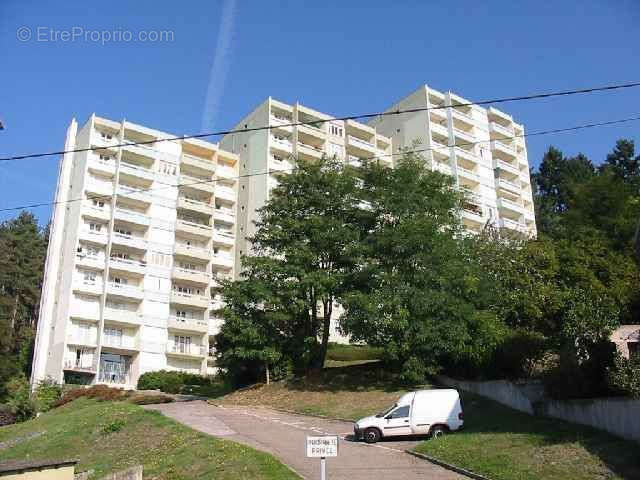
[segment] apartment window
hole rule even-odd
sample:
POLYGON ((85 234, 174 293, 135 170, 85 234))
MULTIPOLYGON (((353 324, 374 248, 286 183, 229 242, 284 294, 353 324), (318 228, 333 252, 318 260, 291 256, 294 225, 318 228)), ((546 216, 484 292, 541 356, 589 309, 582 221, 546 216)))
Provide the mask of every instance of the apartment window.
POLYGON ((107 345, 118 346, 122 345, 123 334, 123 330, 118 328, 110 327, 105 327, 104 331, 105 341, 104 343, 107 345))
POLYGON ((105 204, 104 201, 97 200, 93 199, 92 202, 93 206, 97 208, 103 208, 105 204))
POLYGON ((343 157, 343 150, 341 145, 333 143, 329 143, 328 153, 330 157, 341 158, 343 157))
POLYGON ((330 127, 329 131, 331 135, 343 137, 343 128, 337 125, 331 124, 330 127))
POLYGON ((90 257, 97 257, 98 255, 98 250, 96 247, 92 246, 87 246, 86 249, 86 255, 90 257))
POLYGON ((128 253, 120 252, 112 252, 111 254, 111 258, 121 259, 124 260, 128 260, 130 259, 130 255, 128 253))
POLYGON ((191 341, 191 337, 187 336, 183 336, 175 335, 174 338, 174 351, 182 353, 187 353, 190 351, 191 341))
POLYGON ((174 286, 174 290, 180 293, 182 293, 190 295, 195 295, 193 294, 199 295, 201 294, 201 290, 197 288, 190 287, 177 285, 178 286, 174 286))
POLYGON ((110 140, 114 137, 110 134, 105 132, 100 132, 101 139, 102 138, 108 140, 110 140))
POLYGON ((89 225, 89 230, 91 231, 100 232, 101 230, 103 225, 98 223, 90 222, 89 225))
POLYGON ((132 236, 132 231, 121 227, 114 227, 114 231, 122 235, 128 236, 132 236))
POLYGON ((217 255, 219 253, 219 249, 218 247, 214 247, 213 250, 214 255, 217 255))
POLYGON ((83 274, 84 283, 91 284, 95 284, 96 280, 96 273, 92 271, 84 271, 83 274))
POLYGON ((119 285, 127 285, 128 283, 128 279, 123 277, 113 277, 112 279, 112 283, 119 285))

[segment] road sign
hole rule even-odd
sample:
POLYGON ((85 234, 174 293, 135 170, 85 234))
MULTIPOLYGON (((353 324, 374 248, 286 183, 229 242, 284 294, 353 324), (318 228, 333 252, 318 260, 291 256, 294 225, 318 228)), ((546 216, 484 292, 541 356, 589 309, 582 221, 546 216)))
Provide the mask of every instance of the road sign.
POLYGON ((307 457, 316 458, 337 457, 338 453, 338 436, 306 436, 306 445, 307 457))

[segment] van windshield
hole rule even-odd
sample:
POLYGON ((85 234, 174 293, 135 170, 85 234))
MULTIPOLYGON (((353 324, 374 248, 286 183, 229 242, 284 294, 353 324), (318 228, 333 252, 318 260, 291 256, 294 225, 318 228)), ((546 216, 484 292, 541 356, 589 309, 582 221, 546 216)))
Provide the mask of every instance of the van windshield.
POLYGON ((376 414, 376 417, 379 418, 383 417, 389 413, 394 409, 397 407, 397 403, 395 404, 392 405, 392 406, 380 413, 376 414))

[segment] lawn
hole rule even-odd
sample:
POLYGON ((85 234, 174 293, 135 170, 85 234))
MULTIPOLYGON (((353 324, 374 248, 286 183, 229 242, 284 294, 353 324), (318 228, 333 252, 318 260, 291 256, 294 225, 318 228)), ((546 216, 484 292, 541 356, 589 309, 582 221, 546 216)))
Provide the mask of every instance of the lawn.
POLYGON ((640 445, 630 441, 626 441, 597 430, 561 421, 531 416, 506 407, 491 400, 463 392, 463 406, 465 417, 465 425, 463 430, 434 441, 428 440, 417 446, 417 451, 486 476, 494 480, 534 480, 569 479, 573 480, 600 479, 640 479, 640 445))
MULTIPOLYGON (((484 398, 462 392, 465 417, 465 429, 435 441, 427 440, 418 446, 417 451, 487 476, 493 480, 567 480, 640 479, 640 445, 612 436, 600 431, 556 420, 530 416, 484 398)), ((263 405, 297 412, 323 415, 328 417, 354 420, 379 411, 395 402, 405 390, 393 382, 394 378, 379 362, 327 369, 309 378, 276 383, 266 386, 236 392, 215 400, 216 403, 251 405, 263 405)), ((414 386, 410 389, 426 388, 414 386)))
POLYGON ((212 401, 216 403, 242 405, 263 405, 308 414, 322 415, 328 417, 355 420, 380 411, 394 403, 405 391, 393 382, 393 376, 386 372, 376 363, 365 363, 353 360, 359 364, 327 368, 310 377, 283 382, 278 382, 251 389, 238 391, 212 401))
POLYGON ((37 459, 76 458, 81 461, 75 471, 92 469, 96 472, 90 478, 100 478, 106 474, 139 464, 144 465, 144 478, 160 480, 223 479, 294 479, 299 478, 272 456, 234 442, 217 439, 198 432, 179 424, 157 412, 148 411, 136 405, 124 402, 102 402, 82 398, 42 415, 35 420, 0 428, 0 442, 17 441, 14 445, 0 450, 0 461, 16 459, 37 459))

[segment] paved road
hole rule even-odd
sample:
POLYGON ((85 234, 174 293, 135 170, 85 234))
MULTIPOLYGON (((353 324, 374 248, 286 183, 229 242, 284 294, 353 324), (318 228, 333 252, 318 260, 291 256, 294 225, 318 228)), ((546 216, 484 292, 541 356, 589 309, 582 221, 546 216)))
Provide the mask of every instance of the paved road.
POLYGON ((322 419, 300 415, 287 414, 264 408, 254 407, 216 407, 201 401, 152 405, 144 407, 160 411, 168 416, 199 431, 243 443, 273 454, 305 478, 310 479, 320 478, 320 459, 306 459, 305 454, 305 439, 307 435, 334 434, 340 435, 339 457, 327 459, 328 477, 332 480, 338 479, 357 480, 409 479, 458 480, 466 478, 421 459, 406 454, 404 450, 415 446, 419 441, 407 440, 382 441, 374 445, 351 441, 353 423, 322 419))

